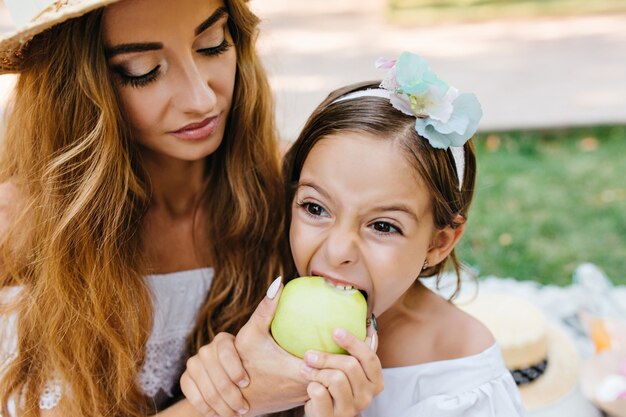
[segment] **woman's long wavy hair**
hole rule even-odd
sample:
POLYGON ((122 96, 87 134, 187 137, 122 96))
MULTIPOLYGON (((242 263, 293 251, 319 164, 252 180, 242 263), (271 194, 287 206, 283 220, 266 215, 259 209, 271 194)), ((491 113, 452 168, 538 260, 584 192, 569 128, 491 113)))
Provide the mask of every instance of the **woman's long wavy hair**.
MULTIPOLYGON (((14 286, 21 289, 18 296, 0 306, 0 320, 14 313, 17 318, 17 355, 0 366, 0 402, 3 415, 8 415, 8 401, 14 399, 20 416, 39 416, 39 399, 49 381, 59 381, 65 393, 58 407, 61 415, 141 417, 155 410, 138 385, 138 374, 143 363, 145 345, 152 326, 151 298, 143 278, 148 268, 142 253, 141 230, 151 193, 150 186, 108 68, 102 37, 102 9, 58 25, 32 39, 24 52, 25 59, 17 85, 2 144, 0 182, 10 184, 18 191, 11 212, 16 213, 7 235, 2 237, 0 292, 14 286)), ((258 21, 243 0, 225 0, 230 15, 229 26, 237 51, 237 73, 233 102, 223 143, 207 160, 205 197, 201 204, 209 217, 208 235, 215 274, 212 287, 189 341, 190 353, 211 340, 218 331, 235 332, 244 324, 273 278, 280 272, 285 246, 281 243, 283 212, 280 202, 284 200, 270 89, 255 49, 258 21)))

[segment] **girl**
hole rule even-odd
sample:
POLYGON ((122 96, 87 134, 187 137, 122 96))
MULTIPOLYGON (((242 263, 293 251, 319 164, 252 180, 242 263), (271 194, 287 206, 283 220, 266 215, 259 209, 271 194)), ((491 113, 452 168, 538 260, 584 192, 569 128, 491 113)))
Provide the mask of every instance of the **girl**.
MULTIPOLYGON (((475 186, 475 153, 470 139, 482 114, 479 104, 472 94, 462 94, 436 77, 419 56, 404 52, 397 61, 380 61, 378 65, 389 71, 382 84, 364 84, 347 87, 333 93, 315 110, 286 157, 285 166, 290 221, 289 236, 295 269, 298 275, 319 275, 334 283, 356 287, 367 292, 369 308, 378 319, 379 335, 378 356, 383 369, 385 388, 362 413, 363 417, 454 416, 485 417, 520 416, 524 414, 516 386, 489 331, 481 324, 423 285, 421 278, 440 274, 448 261, 459 274, 460 265, 453 251, 464 231, 475 186)), ((355 363, 353 357, 308 351, 301 373, 309 380, 309 399, 305 407, 307 417, 356 415, 363 407, 363 387, 371 393, 367 384, 355 385, 347 373, 355 363), (347 378, 328 378, 329 370, 346 374, 347 378), (352 403, 351 414, 345 413, 345 403, 352 403)), ((357 357, 362 372, 372 384, 377 375, 371 364, 357 357)))
MULTIPOLYGON (((62 1, 6 0, 18 29, 0 40, 0 72, 20 72, 2 141, 0 203, 0 414, 6 416, 141 416, 163 410, 163 415, 196 415, 188 401, 177 402, 177 384, 187 358, 213 339, 219 331, 238 332, 281 267, 281 207, 271 207, 283 198, 270 92, 254 46, 258 21, 242 0, 66 0, 62 1)), ((288 391, 273 393, 263 387, 251 368, 243 381, 253 393, 246 407, 284 403, 288 391)), ((298 371, 299 362, 279 353, 282 381, 292 376, 294 396, 305 397, 305 385, 298 371)), ((271 380, 272 368, 263 371, 271 380)))

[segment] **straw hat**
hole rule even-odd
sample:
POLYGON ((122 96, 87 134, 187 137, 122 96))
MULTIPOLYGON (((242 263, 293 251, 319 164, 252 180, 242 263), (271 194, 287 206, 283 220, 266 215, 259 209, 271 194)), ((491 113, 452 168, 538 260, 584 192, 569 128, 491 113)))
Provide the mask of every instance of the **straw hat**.
POLYGON ((0 73, 19 72, 22 59, 21 51, 24 45, 36 35, 58 24, 73 18, 81 16, 88 12, 120 0, 4 0, 5 4, 11 15, 16 27, 14 32, 3 35, 0 39, 0 73))
POLYGON ((502 352, 506 366, 512 370, 521 370, 522 378, 515 378, 523 381, 518 386, 525 408, 532 412, 554 404, 566 398, 577 387, 580 359, 573 341, 558 325, 548 322, 542 311, 534 305, 520 298, 502 294, 481 294, 473 299, 457 303, 459 307, 485 324, 493 334, 502 352), (525 380, 525 376, 529 376, 530 383, 525 380))

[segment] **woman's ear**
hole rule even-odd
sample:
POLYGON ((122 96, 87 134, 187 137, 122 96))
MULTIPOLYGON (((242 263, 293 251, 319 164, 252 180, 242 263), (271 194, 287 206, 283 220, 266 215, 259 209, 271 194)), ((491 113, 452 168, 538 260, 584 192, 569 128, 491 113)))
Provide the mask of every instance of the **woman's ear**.
POLYGON ((427 253, 426 259, 428 263, 428 265, 433 266, 438 264, 446 258, 452 251, 462 236, 464 232, 466 224, 466 219, 458 214, 454 222, 460 225, 453 229, 451 226, 446 226, 445 228, 436 230, 427 253))

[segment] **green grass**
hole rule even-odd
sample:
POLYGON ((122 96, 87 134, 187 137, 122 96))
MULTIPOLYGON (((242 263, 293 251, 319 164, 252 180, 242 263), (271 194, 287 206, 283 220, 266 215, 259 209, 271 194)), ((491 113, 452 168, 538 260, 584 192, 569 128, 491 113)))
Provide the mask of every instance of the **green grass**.
POLYGON ((479 21, 496 19, 547 16, 561 16, 600 13, 621 13, 626 12, 626 0, 387 0, 387 16, 392 22, 402 24, 429 24, 447 22, 456 22, 479 21))
POLYGON ((544 132, 515 132, 480 134, 475 138, 478 156, 478 177, 477 190, 466 233, 459 249, 460 258, 477 268, 481 276, 492 275, 563 285, 570 284, 573 270, 582 262, 592 262, 601 267, 616 284, 626 284, 626 126, 572 129, 544 132))

